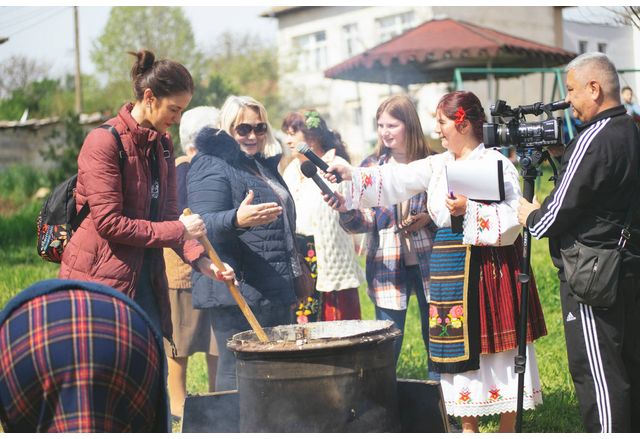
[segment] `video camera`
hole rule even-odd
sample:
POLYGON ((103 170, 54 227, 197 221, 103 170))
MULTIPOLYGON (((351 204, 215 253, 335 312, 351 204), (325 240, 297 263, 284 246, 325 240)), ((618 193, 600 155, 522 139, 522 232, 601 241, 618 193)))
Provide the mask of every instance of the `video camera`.
POLYGON ((520 106, 513 109, 502 100, 498 100, 490 109, 491 114, 494 118, 498 118, 501 123, 483 123, 483 141, 486 147, 508 147, 541 149, 545 147, 564 144, 564 138, 561 118, 554 118, 551 112, 568 108, 569 104, 564 101, 558 101, 547 104, 537 103, 530 105, 520 106), (535 122, 526 122, 525 117, 528 114, 537 116, 543 113, 547 115, 547 120, 535 122))

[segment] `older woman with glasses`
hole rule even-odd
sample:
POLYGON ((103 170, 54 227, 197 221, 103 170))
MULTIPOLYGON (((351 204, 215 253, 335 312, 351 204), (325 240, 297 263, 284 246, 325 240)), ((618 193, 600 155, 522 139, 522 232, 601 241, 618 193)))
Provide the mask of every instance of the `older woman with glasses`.
MULTIPOLYGON (((202 217, 207 227, 208 238, 223 260, 235 268, 241 292, 262 326, 267 327, 290 323, 290 308, 296 301, 293 279, 301 274, 301 267, 294 247, 295 219, 294 203, 285 183, 278 171, 280 155, 265 158, 264 149, 274 148, 277 143, 270 127, 264 106, 253 98, 242 96, 229 96, 220 111, 220 130, 205 128, 197 135, 195 143, 198 153, 192 160, 187 180, 188 200, 191 209, 202 217)), ((236 389, 235 357, 226 347, 226 340, 237 333, 251 328, 224 285, 213 282, 198 273, 194 273, 192 291, 194 308, 209 309, 219 350, 219 359, 216 380, 216 391, 236 389)))

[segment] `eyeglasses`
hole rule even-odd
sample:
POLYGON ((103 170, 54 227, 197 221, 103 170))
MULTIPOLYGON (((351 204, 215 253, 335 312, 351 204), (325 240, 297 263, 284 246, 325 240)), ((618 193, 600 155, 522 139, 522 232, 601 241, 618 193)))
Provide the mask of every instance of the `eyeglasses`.
POLYGON ((262 122, 255 125, 244 123, 239 124, 235 127, 235 131, 241 136, 247 136, 253 131, 257 135, 262 135, 266 133, 268 128, 266 122, 262 122))

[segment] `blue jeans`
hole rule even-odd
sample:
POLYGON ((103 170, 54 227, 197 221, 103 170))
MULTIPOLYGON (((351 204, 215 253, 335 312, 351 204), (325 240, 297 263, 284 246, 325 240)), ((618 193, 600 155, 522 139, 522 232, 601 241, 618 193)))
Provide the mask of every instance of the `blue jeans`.
MULTIPOLYGON (((428 340, 429 332, 429 324, 428 320, 429 312, 429 305, 424 290, 420 270, 418 265, 405 266, 405 279, 408 293, 414 292, 418 302, 420 312, 421 324, 421 331, 423 342, 428 356, 429 344, 428 340)), ((375 315, 377 320, 391 320, 401 331, 400 337, 396 340, 395 351, 395 357, 396 365, 398 360, 402 346, 407 309, 401 310, 394 310, 379 307, 375 305, 375 315)), ((439 381, 440 377, 438 373, 434 372, 429 372, 429 379, 435 380, 439 381)), ((410 301, 408 296, 407 303, 410 301)))
MULTIPOLYGON (((210 308, 210 314, 219 353, 216 380, 216 391, 237 390, 236 367, 236 358, 234 353, 227 348, 226 343, 233 335, 252 329, 238 306, 227 306, 210 308)), ((290 306, 278 304, 268 303, 266 305, 252 306, 251 310, 262 327, 270 327, 292 323, 290 306)))

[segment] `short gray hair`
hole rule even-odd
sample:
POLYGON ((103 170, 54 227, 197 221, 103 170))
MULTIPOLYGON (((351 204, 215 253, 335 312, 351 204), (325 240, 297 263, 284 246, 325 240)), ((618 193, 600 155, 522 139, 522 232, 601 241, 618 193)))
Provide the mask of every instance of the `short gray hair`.
POLYGON ((610 98, 619 99, 620 89, 619 77, 615 66, 611 60, 604 54, 599 52, 589 52, 580 55, 571 61, 565 68, 565 72, 575 70, 577 76, 580 81, 586 82, 592 79, 598 80, 606 97, 610 98), (589 78, 585 77, 587 73, 591 76, 589 78))
POLYGON ((220 112, 217 108, 210 106, 199 106, 187 111, 182 115, 179 130, 180 142, 184 153, 187 149, 195 146, 194 142, 197 135, 203 127, 209 127, 216 128, 219 122, 219 116, 220 112))

